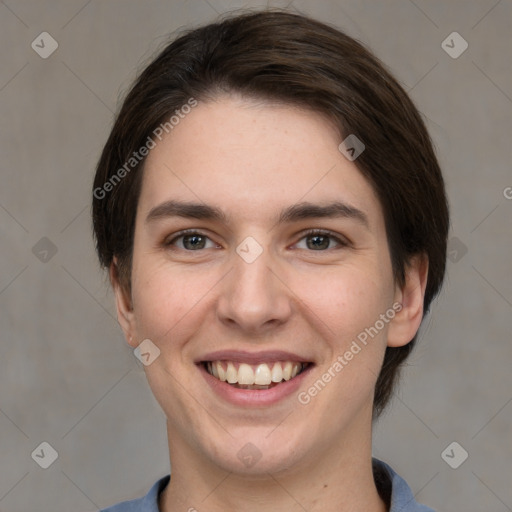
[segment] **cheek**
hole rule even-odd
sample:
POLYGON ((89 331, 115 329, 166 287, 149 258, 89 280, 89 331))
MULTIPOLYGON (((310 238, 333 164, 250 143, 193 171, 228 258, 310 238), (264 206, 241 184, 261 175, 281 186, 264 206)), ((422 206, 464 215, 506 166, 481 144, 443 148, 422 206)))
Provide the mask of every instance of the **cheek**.
MULTIPOLYGON (((326 349, 325 358, 322 362, 322 374, 331 384, 326 385, 329 389, 317 402, 317 406, 326 406, 333 400, 341 400, 349 410, 352 406, 356 409, 372 397, 375 383, 381 367, 385 351, 389 318, 387 323, 380 318, 390 308, 393 295, 392 279, 385 278, 388 274, 379 265, 369 266, 363 268, 354 266, 338 269, 327 279, 317 280, 303 280, 303 291, 314 290, 308 305, 316 314, 320 320, 314 326, 326 349)), ((312 393, 317 393, 313 388, 312 393)))
POLYGON ((135 315, 137 333, 139 338, 149 338, 165 352, 181 350, 187 341, 207 319, 207 310, 212 307, 209 302, 214 295, 212 292, 219 279, 219 274, 209 270, 198 271, 194 266, 174 265, 162 258, 153 258, 149 256, 139 258, 139 265, 134 259, 133 278, 133 303, 135 315))
POLYGON ((386 346, 388 323, 381 320, 381 315, 385 315, 391 306, 392 288, 385 283, 381 276, 353 268, 350 272, 345 273, 338 270, 337 275, 322 284, 329 285, 327 294, 318 281, 308 283, 316 288, 309 305, 320 319, 314 326, 325 355, 322 360, 317 379, 310 388, 305 389, 300 398, 302 403, 308 402, 311 414, 318 418, 319 428, 337 429, 342 418, 354 417, 357 411, 371 403, 377 378, 381 368, 386 346), (337 404, 337 412, 326 415, 326 411, 331 411, 333 404, 337 404))
POLYGON ((133 304, 137 328, 139 335, 148 337, 158 344, 165 333, 171 330, 185 314, 190 307, 188 303, 189 295, 182 293, 188 287, 182 273, 176 272, 171 272, 161 264, 154 264, 149 257, 145 259, 140 258, 140 263, 135 260, 132 275, 132 282, 133 304))
POLYGON ((323 326, 322 332, 337 345, 343 346, 350 339, 366 328, 374 324, 381 314, 385 312, 388 307, 393 296, 393 288, 390 281, 383 279, 383 270, 376 266, 357 266, 352 265, 336 269, 327 274, 312 276, 302 275, 297 284, 298 295, 315 313, 319 320, 318 327, 323 326))

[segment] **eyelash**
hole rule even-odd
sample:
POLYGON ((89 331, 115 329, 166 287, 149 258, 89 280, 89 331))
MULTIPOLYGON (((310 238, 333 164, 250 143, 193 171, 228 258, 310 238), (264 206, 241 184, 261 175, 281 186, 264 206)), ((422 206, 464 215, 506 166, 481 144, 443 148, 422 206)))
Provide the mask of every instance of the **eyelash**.
MULTIPOLYGON (((307 231, 303 233, 299 241, 310 236, 318 235, 323 236, 327 236, 338 243, 340 247, 346 247, 350 245, 348 241, 342 239, 333 232, 327 230, 314 228, 307 231)), ((164 241, 163 245, 167 248, 169 248, 174 245, 175 242, 181 238, 188 235, 197 235, 202 236, 209 239, 209 237, 205 234, 200 231, 193 229, 188 229, 180 232, 174 237, 168 241, 164 241)), ((319 250, 317 251, 311 250, 308 252, 325 252, 333 249, 325 249, 323 250, 319 250)), ((190 252, 200 252, 200 250, 195 251, 193 250, 183 249, 179 248, 179 250, 190 252)))

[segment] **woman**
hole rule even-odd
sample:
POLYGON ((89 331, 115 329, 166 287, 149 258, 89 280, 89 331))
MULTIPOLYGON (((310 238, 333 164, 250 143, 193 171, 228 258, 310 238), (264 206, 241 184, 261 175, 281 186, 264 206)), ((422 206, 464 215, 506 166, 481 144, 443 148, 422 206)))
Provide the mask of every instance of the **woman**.
POLYGON ((93 219, 99 259, 109 271, 116 298, 118 319, 127 340, 144 365, 149 384, 166 415, 172 477, 161 478, 144 498, 110 507, 107 511, 243 511, 288 510, 425 512, 430 509, 416 502, 406 482, 383 462, 371 457, 372 424, 390 400, 400 365, 412 350, 420 324, 442 283, 445 269, 448 209, 443 180, 428 134, 417 110, 399 84, 370 52, 342 32, 309 18, 284 12, 262 12, 233 17, 186 33, 167 46, 141 74, 125 100, 100 159, 93 188, 93 219))

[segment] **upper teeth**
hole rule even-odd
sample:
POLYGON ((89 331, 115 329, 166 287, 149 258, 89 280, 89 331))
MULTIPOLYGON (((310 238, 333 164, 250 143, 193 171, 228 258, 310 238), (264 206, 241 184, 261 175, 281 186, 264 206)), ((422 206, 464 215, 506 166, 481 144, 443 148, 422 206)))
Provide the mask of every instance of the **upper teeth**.
POLYGON ((265 363, 255 365, 251 365, 244 363, 237 363, 229 361, 213 361, 207 363, 208 372, 217 378, 222 381, 226 381, 231 384, 254 385, 270 385, 272 382, 277 383, 282 381, 283 379, 287 381, 296 376, 303 368, 303 364, 294 362, 281 362, 269 363, 274 366, 270 369, 269 365, 265 363))

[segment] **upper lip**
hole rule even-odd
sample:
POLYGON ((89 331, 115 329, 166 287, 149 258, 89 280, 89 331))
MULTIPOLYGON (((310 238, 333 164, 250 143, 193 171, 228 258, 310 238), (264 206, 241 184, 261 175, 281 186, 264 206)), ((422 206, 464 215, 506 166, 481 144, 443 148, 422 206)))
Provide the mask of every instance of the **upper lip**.
POLYGON ((255 364, 260 363, 280 361, 301 362, 312 362, 312 360, 291 352, 279 350, 262 351, 258 352, 252 352, 236 350, 222 350, 208 353, 195 360, 195 364, 207 361, 212 361, 225 360, 243 363, 255 364))

